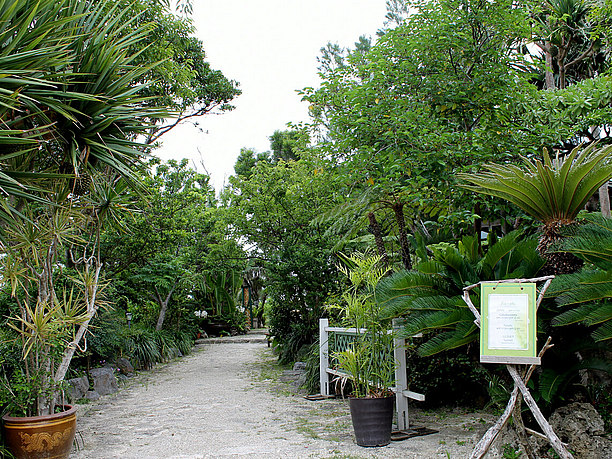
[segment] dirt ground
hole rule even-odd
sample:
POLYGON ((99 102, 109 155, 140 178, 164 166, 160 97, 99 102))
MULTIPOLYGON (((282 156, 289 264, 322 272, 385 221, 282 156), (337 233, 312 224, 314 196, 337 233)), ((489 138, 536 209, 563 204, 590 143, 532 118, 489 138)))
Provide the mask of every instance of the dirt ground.
MULTIPOLYGON (((193 354, 131 378, 120 392, 89 404, 79 406, 77 433, 78 449, 71 455, 71 459, 122 458, 172 459, 220 458, 228 457, 265 458, 467 458, 475 444, 496 418, 490 414, 455 411, 441 411, 429 412, 417 409, 416 402, 411 403, 410 424, 437 429, 439 433, 398 441, 381 448, 363 448, 355 445, 347 400, 337 399, 318 401, 309 401, 291 391, 288 383, 278 382, 281 371, 275 364, 276 358, 260 336, 249 335, 248 339, 225 340, 198 345, 193 354)), ((502 457, 494 450, 488 457, 502 457)))

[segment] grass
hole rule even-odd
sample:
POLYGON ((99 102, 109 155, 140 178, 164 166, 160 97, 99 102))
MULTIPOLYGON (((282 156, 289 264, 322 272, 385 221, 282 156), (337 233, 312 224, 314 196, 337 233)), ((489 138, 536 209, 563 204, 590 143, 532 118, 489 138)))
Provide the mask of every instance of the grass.
POLYGON ((296 430, 301 434, 309 438, 316 439, 320 439, 320 436, 315 428, 315 424, 309 420, 305 418, 300 418, 295 422, 297 422, 297 426, 296 430))

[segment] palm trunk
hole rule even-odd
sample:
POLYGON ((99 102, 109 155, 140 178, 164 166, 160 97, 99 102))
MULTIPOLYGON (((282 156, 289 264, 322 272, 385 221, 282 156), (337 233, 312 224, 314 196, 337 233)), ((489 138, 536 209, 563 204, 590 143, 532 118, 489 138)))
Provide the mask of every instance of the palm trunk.
MULTIPOLYGON (((479 203, 477 203, 474 208, 474 214, 479 216, 474 220, 473 227, 474 234, 475 234, 478 246, 478 251, 481 256, 482 254, 482 248, 481 239, 482 227, 481 208, 479 203)), ((491 231, 491 225, 490 223, 489 231, 491 231)))
POLYGON ((611 214, 610 203, 609 190, 609 186, 607 181, 599 189, 599 196, 600 206, 601 212, 604 217, 610 218, 611 214))
POLYGON ((374 213, 369 211, 368 217, 370 224, 370 232, 373 234, 378 253, 384 266, 386 267, 389 265, 389 261, 387 253, 385 247, 381 229, 379 224, 374 213))
POLYGON ((563 238, 564 230, 563 232, 564 225, 558 222, 543 226, 543 232, 538 244, 537 249, 541 256, 546 259, 546 263, 539 272, 540 275, 555 275, 575 273, 583 266, 584 262, 573 254, 566 252, 560 252, 548 251, 555 247, 563 238))

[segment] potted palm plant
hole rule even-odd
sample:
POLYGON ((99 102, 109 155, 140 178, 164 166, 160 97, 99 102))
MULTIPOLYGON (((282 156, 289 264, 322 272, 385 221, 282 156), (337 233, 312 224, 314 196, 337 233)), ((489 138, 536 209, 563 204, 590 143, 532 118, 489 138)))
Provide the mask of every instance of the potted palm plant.
POLYGON ((389 330, 391 325, 390 320, 383 317, 376 296, 376 286, 385 275, 387 270, 380 262, 380 257, 361 253, 357 253, 345 258, 346 266, 339 267, 347 278, 349 285, 342 294, 340 304, 330 307, 339 310, 343 325, 353 328, 356 334, 353 341, 347 348, 333 353, 337 363, 336 367, 344 375, 339 378, 344 383, 350 381, 352 388, 352 396, 349 400, 352 420, 357 444, 361 446, 383 446, 390 443, 395 398, 391 388, 395 383, 395 364, 392 353, 393 337, 389 330))

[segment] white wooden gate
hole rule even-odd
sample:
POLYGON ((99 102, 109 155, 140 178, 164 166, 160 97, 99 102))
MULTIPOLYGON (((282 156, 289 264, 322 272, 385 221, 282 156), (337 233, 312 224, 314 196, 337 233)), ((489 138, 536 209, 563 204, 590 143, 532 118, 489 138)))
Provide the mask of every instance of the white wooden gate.
MULTIPOLYGON (((406 351, 405 339, 395 337, 394 343, 393 355, 396 363, 395 378, 395 387, 390 388, 396 395, 397 426, 399 430, 409 429, 408 403, 408 399, 424 401, 426 396, 408 390, 407 383, 407 370, 405 349, 406 351)), ((336 334, 351 335, 356 336, 358 333, 357 329, 353 328, 330 327, 328 319, 321 318, 319 321, 319 343, 320 365, 320 389, 322 395, 331 395, 330 376, 342 376, 342 373, 330 367, 329 344, 330 335, 336 334)), ((360 329, 359 334, 365 333, 368 330, 360 329)))

